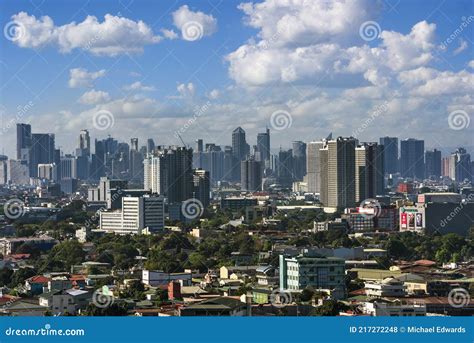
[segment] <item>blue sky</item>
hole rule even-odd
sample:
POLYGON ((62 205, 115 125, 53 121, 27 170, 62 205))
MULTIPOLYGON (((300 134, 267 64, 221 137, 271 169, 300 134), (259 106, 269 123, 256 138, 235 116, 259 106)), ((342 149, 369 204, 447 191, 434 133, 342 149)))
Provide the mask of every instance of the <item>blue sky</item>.
POLYGON ((178 144, 174 132, 179 131, 187 143, 199 138, 222 145, 229 144, 232 129, 240 125, 248 132, 250 144, 255 144, 255 135, 268 125, 272 130, 273 148, 289 147, 291 140, 309 141, 323 137, 332 131, 336 135, 356 135, 363 141, 377 140, 381 135, 412 136, 426 139, 428 147, 473 146, 473 64, 473 1, 377 1, 360 0, 347 3, 343 1, 296 1, 290 9, 281 1, 256 1, 241 5, 241 1, 146 1, 132 0, 110 1, 21 1, 5 0, 0 3, 0 17, 4 30, 0 44, 0 106, 3 127, 0 147, 8 154, 13 154, 15 133, 12 122, 31 122, 34 132, 54 132, 57 136, 57 144, 67 153, 74 149, 79 131, 88 127, 94 139, 110 135, 126 141, 132 137, 153 138, 160 144, 178 144), (367 22, 376 24, 376 39, 362 37, 359 29, 367 22), (191 22, 198 25, 198 39, 183 37, 183 27, 191 22), (95 122, 102 111, 111 113, 113 124, 102 127, 95 122), (93 24, 79 25, 89 16, 95 17, 93 24), (455 117, 462 122, 449 122, 455 117), (283 122, 274 121, 280 115, 283 122))

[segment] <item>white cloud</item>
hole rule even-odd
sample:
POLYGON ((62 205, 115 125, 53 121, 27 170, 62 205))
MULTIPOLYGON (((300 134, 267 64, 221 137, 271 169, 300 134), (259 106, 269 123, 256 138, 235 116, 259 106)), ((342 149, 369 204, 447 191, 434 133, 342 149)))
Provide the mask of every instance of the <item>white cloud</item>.
POLYGON ((193 41, 201 39, 204 36, 209 36, 217 31, 217 19, 210 14, 206 14, 199 11, 195 12, 191 11, 187 5, 182 5, 179 9, 172 13, 173 21, 176 28, 181 31, 181 36, 183 40, 193 41))
POLYGON ((432 51, 435 47, 434 41, 436 25, 423 21, 414 25, 408 34, 391 31, 381 31, 376 46, 370 48, 359 34, 359 29, 363 23, 376 19, 380 9, 374 1, 363 0, 343 1, 266 0, 258 3, 245 3, 238 6, 245 14, 244 20, 247 24, 259 30, 256 37, 227 55, 226 59, 229 63, 229 75, 241 86, 259 86, 278 83, 311 83, 320 86, 340 87, 365 86, 369 83, 373 85, 387 86, 395 74, 400 71, 426 65, 433 59, 432 51))
POLYGON ((104 91, 97 91, 93 89, 92 90, 88 91, 81 96, 78 101, 83 104, 91 105, 96 104, 102 103, 110 101, 110 94, 104 91))
POLYGON ((124 90, 129 91, 152 91, 157 90, 154 88, 156 87, 143 85, 140 81, 138 81, 128 85, 124 86, 124 90))
POLYGON ((93 81, 104 76, 106 72, 105 70, 101 70, 96 72, 89 72, 83 68, 74 68, 70 70, 69 88, 90 87, 92 87, 93 81))
POLYGON ((173 30, 163 29, 159 30, 162 32, 163 36, 167 39, 173 40, 179 38, 179 35, 173 30))
POLYGON ((26 48, 41 48, 48 45, 56 47, 63 53, 68 53, 75 49, 80 49, 98 55, 114 56, 125 53, 141 53, 146 45, 159 43, 161 37, 154 34, 151 28, 142 21, 136 21, 122 17, 106 14, 102 23, 94 16, 88 16, 80 23, 73 22, 60 26, 55 26, 52 19, 48 16, 44 16, 39 19, 24 12, 21 12, 12 16, 12 18, 22 29, 15 43, 21 47, 26 48))
POLYGON ((474 69, 474 60, 472 60, 468 62, 468 66, 473 69, 474 69))
POLYGON ((459 44, 458 48, 457 48, 453 51, 453 55, 457 55, 459 54, 467 48, 468 48, 469 45, 467 41, 461 38, 460 40, 459 38, 459 44))
POLYGON ((350 1, 338 0, 333 1, 277 0, 268 0, 258 3, 243 3, 239 7, 246 15, 244 20, 249 26, 259 29, 259 38, 271 46, 304 46, 327 42, 334 39, 347 41, 356 38, 360 41, 358 35, 359 27, 363 22, 373 19, 377 13, 378 8, 374 1, 364 0, 354 0, 350 1))
POLYGON ((177 86, 177 90, 180 94, 180 97, 190 97, 194 96, 195 92, 195 87, 193 83, 186 83, 188 84, 182 83, 184 84, 180 84, 177 86))
POLYGON ((220 94, 220 91, 216 89, 211 90, 211 92, 207 95, 209 99, 215 100, 215 99, 219 98, 220 94))

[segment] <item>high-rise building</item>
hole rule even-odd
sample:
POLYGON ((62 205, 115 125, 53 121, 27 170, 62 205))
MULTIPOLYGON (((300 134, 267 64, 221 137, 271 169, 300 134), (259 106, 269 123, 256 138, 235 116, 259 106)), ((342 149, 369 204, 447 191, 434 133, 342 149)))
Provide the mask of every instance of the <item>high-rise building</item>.
POLYGON ((367 199, 372 199, 379 195, 383 194, 384 188, 384 154, 383 146, 379 145, 376 143, 363 143, 355 148, 355 200, 357 204, 367 199))
POLYGON ((29 160, 29 149, 31 148, 32 140, 31 129, 31 125, 27 124, 19 123, 17 125, 17 135, 16 158, 18 160, 29 160))
POLYGON ((402 177, 407 177, 422 180, 424 177, 425 166, 424 165, 424 141, 411 138, 400 141, 401 150, 400 148, 400 172, 402 177))
POLYGON ((222 180, 228 181, 232 181, 236 180, 237 176, 236 167, 236 160, 234 156, 233 151, 231 146, 225 146, 224 149, 224 174, 222 178, 222 180))
POLYGON ((193 178, 194 188, 193 197, 197 199, 202 203, 205 209, 209 205, 210 201, 210 175, 208 171, 201 169, 196 169, 193 174, 193 178))
POLYGON ((427 178, 432 177, 439 178, 441 175, 441 151, 437 150, 438 149, 434 149, 432 150, 427 150, 425 153, 425 175, 427 178))
POLYGON ((141 234, 145 231, 152 232, 158 231, 164 229, 164 198, 161 196, 155 196, 146 195, 138 197, 126 196, 122 198, 122 205, 121 210, 111 211, 100 211, 99 229, 107 232, 113 232, 119 234, 141 234))
POLYGON ((292 144, 292 150, 293 170, 294 180, 302 181, 306 173, 306 143, 299 141, 293 141, 292 144))
POLYGON ((155 148, 155 143, 153 139, 152 138, 148 138, 147 140, 146 151, 147 154, 152 154, 155 148))
POLYGON ((450 177, 454 180, 458 182, 462 182, 466 180, 471 180, 471 161, 470 154, 466 152, 465 148, 459 148, 450 155, 451 159, 450 166, 451 170, 450 173, 450 177))
POLYGON ((384 160, 385 172, 389 174, 393 174, 398 172, 398 137, 391 137, 385 136, 387 137, 381 137, 379 143, 383 146, 384 152, 384 160))
POLYGON ((339 208, 355 207, 355 154, 356 140, 352 137, 346 138, 340 137, 336 139, 326 141, 324 146, 320 151, 321 181, 321 186, 320 199, 323 204, 328 207, 339 208))
POLYGON ((38 167, 38 178, 41 179, 45 180, 56 181, 57 179, 57 168, 56 164, 52 163, 48 164, 39 164, 38 167))
POLYGON ((287 187, 291 187, 292 183, 294 180, 294 175, 293 154, 292 149, 288 150, 280 150, 278 156, 277 168, 278 174, 278 181, 282 186, 287 187))
POLYGON ((441 175, 447 177, 454 179, 454 173, 453 175, 449 174, 451 173, 451 166, 450 168, 451 161, 451 157, 449 156, 445 157, 442 157, 441 162, 441 175))
POLYGON ((320 177, 321 177, 320 172, 320 150, 324 145, 323 141, 314 141, 308 143, 307 146, 306 158, 307 172, 306 176, 308 187, 308 192, 313 193, 320 193, 320 186, 321 182, 320 177))
POLYGON ((196 152, 198 153, 203 152, 203 140, 201 139, 197 139, 196 142, 196 152))
POLYGON ((32 137, 29 160, 30 174, 31 177, 37 177, 38 168, 38 164, 42 164, 53 163, 55 160, 55 138, 54 134, 35 134, 35 133, 30 136, 32 137))
POLYGON ((262 175, 261 162, 254 159, 254 157, 250 157, 245 160, 241 162, 241 190, 253 192, 262 190, 262 175))
POLYGON ((8 157, 4 155, 0 155, 0 185, 4 185, 7 184, 8 180, 8 157))
POLYGON ((192 198, 194 187, 193 180, 192 157, 192 149, 184 147, 172 147, 166 148, 158 147, 155 152, 155 155, 148 155, 144 162, 144 188, 158 194, 163 195, 168 198, 168 203, 177 203, 192 198))
POLYGON ((138 138, 131 138, 129 164, 130 179, 136 181, 142 181, 144 176, 143 171, 143 163, 144 157, 139 150, 138 143, 138 138))
POLYGON ((234 168, 235 172, 235 181, 240 180, 240 162, 248 156, 250 152, 250 148, 246 141, 246 133, 241 127, 237 127, 232 133, 232 151, 235 159, 234 164, 235 162, 234 168))
POLYGON ((7 160, 7 179, 8 183, 18 185, 28 185, 30 182, 30 178, 28 162, 25 160, 7 160))
POLYGON ((263 164, 267 169, 270 159, 270 131, 267 127, 266 132, 262 133, 258 133, 257 138, 257 149, 259 153, 260 156, 260 160, 264 163, 263 164))
POLYGON ((80 153, 75 155, 79 156, 85 156, 89 157, 91 150, 90 140, 90 136, 88 130, 84 130, 86 129, 80 131, 78 149, 80 153))
POLYGON ((59 168, 60 170, 61 179, 76 179, 78 178, 77 173, 77 161, 75 157, 69 154, 66 155, 61 157, 59 168))

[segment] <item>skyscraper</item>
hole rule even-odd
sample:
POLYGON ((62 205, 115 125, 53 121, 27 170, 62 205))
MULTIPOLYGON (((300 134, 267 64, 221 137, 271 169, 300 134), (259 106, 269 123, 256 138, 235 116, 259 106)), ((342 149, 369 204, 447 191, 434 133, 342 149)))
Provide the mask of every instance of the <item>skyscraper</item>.
POLYGON ((250 148, 246 141, 246 135, 244 130, 240 126, 232 132, 232 150, 234 158, 234 170, 233 174, 235 178, 235 181, 240 180, 241 171, 240 166, 240 162, 246 158, 250 151, 250 148))
POLYGON ((320 176, 321 178, 320 171, 320 150, 324 144, 322 141, 314 141, 307 144, 306 162, 307 168, 307 174, 308 192, 313 193, 320 193, 320 183, 321 185, 320 176))
POLYGON ((470 154, 468 154, 464 148, 459 148, 451 154, 451 158, 450 169, 451 167, 450 177, 454 176, 454 180, 458 182, 462 182, 466 180, 471 180, 471 161, 470 154))
POLYGON ((205 209, 209 205, 210 201, 210 176, 208 171, 201 169, 195 169, 193 175, 193 182, 194 184, 193 197, 197 199, 202 203, 205 209))
POLYGON ((336 139, 326 141, 324 146, 320 151, 321 181, 321 191, 320 199, 323 204, 328 207, 341 208, 354 207, 355 203, 355 154, 356 140, 352 137, 347 138, 340 137, 336 139))
POLYGON ((292 144, 293 171, 294 179, 302 182, 304 176, 306 175, 306 144, 301 141, 293 141, 292 144))
POLYGON ((55 160, 55 138, 54 134, 32 134, 31 136, 32 138, 30 152, 30 159, 29 164, 31 177, 37 177, 38 173, 38 164, 44 164, 53 163, 55 160))
POLYGON ((31 125, 19 123, 17 126, 17 135, 16 158, 18 160, 29 160, 29 150, 31 147, 32 142, 31 129, 31 125))
POLYGON ((287 187, 291 187, 292 183, 294 180, 294 175, 293 154, 292 149, 287 150, 281 150, 279 151, 277 167, 278 175, 278 181, 282 186, 287 187))
POLYGON ((261 162, 256 160, 252 157, 250 157, 245 160, 241 162, 241 190, 253 192, 261 190, 262 186, 262 175, 261 162))
POLYGON ((143 161, 144 157, 139 150, 138 143, 138 138, 132 138, 131 141, 130 148, 129 167, 130 179, 132 180, 139 181, 143 180, 143 161))
POLYGON ((155 148, 155 143, 153 139, 152 138, 148 138, 147 140, 146 151, 147 149, 147 154, 153 153, 153 152, 155 148))
POLYGON ((425 175, 427 178, 432 177, 439 178, 441 175, 441 151, 437 150, 438 149, 434 149, 432 150, 427 150, 425 153, 425 175))
POLYGON ((186 200, 192 198, 194 188, 192 162, 192 149, 183 147, 160 148, 155 151, 155 155, 149 155, 144 161, 144 188, 158 194, 163 195, 168 198, 168 204, 181 202, 186 200))
POLYGON ((201 139, 197 139, 196 142, 196 152, 201 153, 199 152, 203 152, 203 140, 201 139))
POLYGON ((383 147, 375 143, 363 143, 355 148, 355 200, 357 204, 367 199, 375 198, 378 195, 383 194, 384 188, 384 169, 383 164, 384 162, 383 147))
POLYGON ((384 152, 384 160, 385 172, 391 174, 398 172, 398 137, 391 137, 385 136, 387 137, 381 137, 379 143, 383 146, 384 152))
POLYGON ((87 156, 87 158, 90 154, 91 149, 90 142, 90 136, 88 130, 84 130, 86 129, 80 131, 78 147, 80 154, 76 154, 79 156, 87 156))
POLYGON ((424 164, 424 141, 411 138, 401 141, 400 168, 400 170, 402 177, 406 177, 415 178, 421 180, 424 178, 424 173, 425 169, 424 164))
POLYGON ((270 131, 267 127, 266 132, 262 133, 258 133, 257 138, 257 149, 260 155, 260 158, 263 163, 264 167, 268 167, 267 164, 269 164, 270 158, 270 131))
POLYGON ((240 127, 237 127, 232 133, 232 148, 234 156, 238 159, 239 162, 245 159, 248 154, 250 149, 249 146, 246 141, 246 134, 244 130, 240 127))

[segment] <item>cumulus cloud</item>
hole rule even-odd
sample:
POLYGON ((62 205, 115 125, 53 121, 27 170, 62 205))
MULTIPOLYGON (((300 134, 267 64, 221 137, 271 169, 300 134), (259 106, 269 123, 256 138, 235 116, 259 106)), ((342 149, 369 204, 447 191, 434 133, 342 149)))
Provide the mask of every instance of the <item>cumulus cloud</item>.
POLYGON ((190 97, 194 96, 195 92, 195 88, 194 84, 190 82, 190 83, 185 84, 185 83, 180 84, 177 86, 177 90, 179 93, 181 98, 182 97, 190 97))
POLYGON ((85 51, 89 51, 93 54, 98 55, 114 56, 125 53, 141 53, 146 45, 158 43, 162 39, 159 35, 155 35, 150 27, 142 21, 136 21, 122 17, 106 14, 102 23, 96 16, 88 16, 80 23, 73 22, 60 26, 56 26, 50 17, 44 16, 38 19, 36 17, 25 12, 20 12, 11 17, 21 29, 14 43, 23 48, 41 48, 45 46, 50 46, 57 47, 62 53, 68 53, 75 49, 80 49, 85 51))
POLYGON ((213 100, 217 99, 220 95, 220 91, 216 89, 212 89, 214 90, 211 90, 207 96, 208 96, 208 98, 213 100))
POLYGON ((380 86, 388 85, 393 75, 400 71, 428 64, 433 58, 432 52, 435 47, 434 40, 436 25, 423 21, 414 25, 408 34, 391 31, 382 31, 379 35, 379 45, 370 48, 358 35, 360 24, 376 11, 373 2, 362 1, 337 1, 333 2, 317 1, 295 1, 290 5, 286 0, 263 1, 257 4, 243 4, 239 7, 246 13, 246 24, 259 29, 256 39, 251 40, 226 56, 229 66, 229 75, 241 86, 260 86, 268 84, 306 82, 324 86, 364 86, 364 82, 380 86))
POLYGON ((157 90, 154 88, 156 87, 143 85, 140 81, 138 81, 128 85, 124 86, 124 90, 129 91, 152 91, 157 90))
POLYGON ((173 40, 179 38, 179 36, 174 30, 162 29, 161 30, 161 31, 164 37, 167 39, 173 40))
POLYGON ((453 51, 453 55, 457 55, 459 54, 466 49, 467 49, 469 45, 467 41, 463 39, 459 39, 459 46, 453 51))
POLYGON ((106 72, 105 70, 101 70, 96 72, 90 72, 83 68, 74 68, 70 70, 70 78, 68 83, 70 88, 91 87, 93 86, 93 81, 104 76, 106 72))
POLYGON ((96 104, 102 103, 110 101, 110 94, 104 91, 97 91, 93 89, 91 90, 86 92, 80 97, 78 101, 83 104, 91 105, 96 104))
POLYGON ((201 39, 204 36, 209 36, 217 31, 217 19, 210 14, 206 14, 199 11, 195 12, 191 11, 187 5, 182 5, 179 9, 172 13, 173 23, 177 29, 181 31, 181 35, 182 39, 189 41, 193 41, 201 39))

